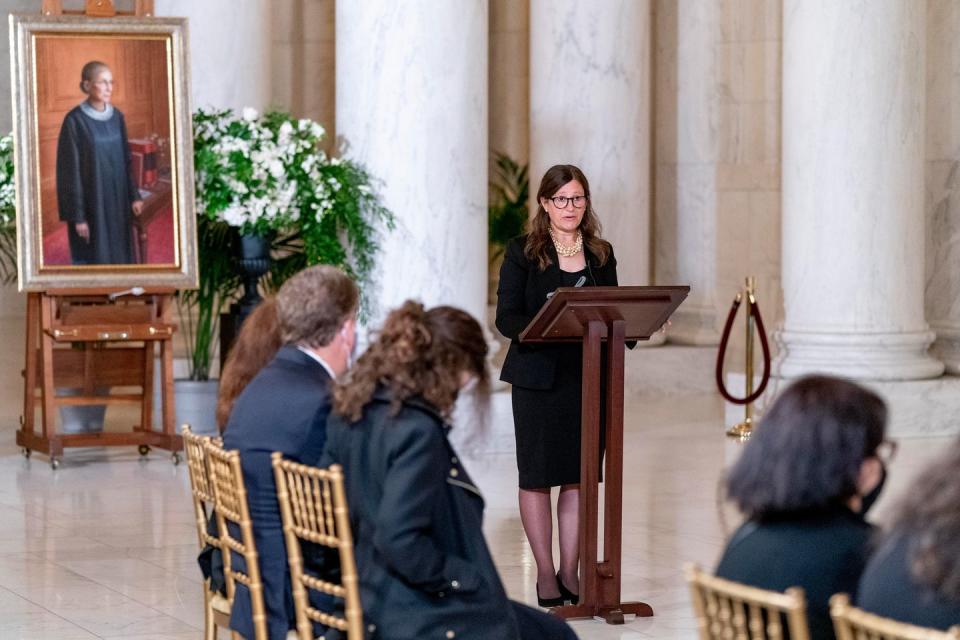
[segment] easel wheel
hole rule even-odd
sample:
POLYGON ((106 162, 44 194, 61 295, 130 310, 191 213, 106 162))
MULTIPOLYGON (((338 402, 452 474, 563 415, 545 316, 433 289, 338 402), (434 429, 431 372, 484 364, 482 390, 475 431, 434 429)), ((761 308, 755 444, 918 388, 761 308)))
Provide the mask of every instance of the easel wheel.
POLYGON ((25 459, 29 459, 31 457, 31 453, 32 453, 30 449, 22 446, 21 451, 22 454, 25 459))
POLYGON ((142 445, 138 445, 138 451, 140 455, 140 456, 144 457, 148 455, 151 450, 150 446, 148 445, 140 444, 142 445))
POLYGON ((172 462, 174 466, 176 466, 180 464, 181 460, 181 456, 179 452, 173 452, 171 456, 172 462))
POLYGON ((50 462, 51 469, 56 470, 60 467, 60 460, 57 458, 52 458, 51 457, 50 462))

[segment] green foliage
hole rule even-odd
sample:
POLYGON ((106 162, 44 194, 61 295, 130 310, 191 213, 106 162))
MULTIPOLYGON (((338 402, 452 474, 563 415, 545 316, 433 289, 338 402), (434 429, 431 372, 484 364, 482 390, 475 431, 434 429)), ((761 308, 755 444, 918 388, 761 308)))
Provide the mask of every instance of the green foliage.
MULTIPOLYGON (((382 205, 372 186, 372 179, 361 165, 349 160, 328 157, 319 147, 325 133, 320 125, 307 119, 296 120, 284 112, 274 111, 261 115, 247 108, 239 118, 230 111, 197 111, 194 116, 194 139, 200 272, 200 290, 180 294, 181 316, 186 323, 189 308, 195 309, 195 321, 186 337, 191 347, 191 379, 207 379, 220 313, 236 294, 241 282, 234 269, 235 241, 240 234, 272 235, 272 269, 260 283, 267 292, 275 292, 287 278, 308 265, 333 264, 353 276, 362 292, 369 280, 378 246, 377 235, 380 229, 393 229, 393 215, 382 205)), ((361 316, 370 312, 369 298, 361 295, 361 316)))
POLYGON ((523 233, 528 216, 529 182, 527 165, 520 165, 505 154, 497 152, 495 156, 495 169, 493 178, 490 182, 490 203, 488 209, 488 234, 491 247, 490 260, 493 261, 503 253, 509 240, 523 233))
POLYGON ((16 221, 13 146, 12 134, 0 137, 0 283, 10 283, 15 281, 17 277, 16 221))
POLYGON ((190 349, 189 360, 189 375, 191 380, 209 380, 211 360, 218 334, 220 313, 233 294, 240 286, 241 280, 234 266, 234 242, 235 232, 226 223, 199 216, 197 222, 199 286, 196 290, 179 290, 177 299, 181 330, 190 349))

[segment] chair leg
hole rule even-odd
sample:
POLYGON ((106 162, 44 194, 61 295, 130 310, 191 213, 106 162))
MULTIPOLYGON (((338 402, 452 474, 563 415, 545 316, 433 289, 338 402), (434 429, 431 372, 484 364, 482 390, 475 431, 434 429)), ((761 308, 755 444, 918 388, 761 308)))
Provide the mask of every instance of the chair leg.
POLYGON ((204 597, 204 640, 217 640, 217 627, 214 618, 214 613, 211 604, 211 597, 205 588, 204 597))

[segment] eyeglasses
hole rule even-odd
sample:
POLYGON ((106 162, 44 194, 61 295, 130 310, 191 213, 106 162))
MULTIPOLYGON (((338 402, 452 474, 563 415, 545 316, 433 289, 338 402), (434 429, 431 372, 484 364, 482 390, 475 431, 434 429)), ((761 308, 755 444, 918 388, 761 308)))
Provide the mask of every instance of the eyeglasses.
POLYGON ((562 209, 566 208, 568 203, 572 203, 575 209, 580 209, 584 207, 587 201, 587 196, 581 195, 571 197, 563 196, 556 196, 549 198, 557 208, 562 209))
POLYGON ((116 85, 116 82, 112 80, 98 80, 91 83, 91 84, 96 85, 102 87, 112 87, 116 85))
POLYGON ((875 456, 886 465, 889 465, 895 457, 898 447, 897 442, 889 440, 884 440, 878 445, 875 456))

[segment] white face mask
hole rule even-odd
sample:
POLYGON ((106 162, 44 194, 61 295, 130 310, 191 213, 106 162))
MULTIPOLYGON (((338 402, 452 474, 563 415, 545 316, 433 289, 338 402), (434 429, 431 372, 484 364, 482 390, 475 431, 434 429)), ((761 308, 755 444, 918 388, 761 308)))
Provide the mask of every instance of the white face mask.
POLYGON ((478 384, 478 378, 475 376, 471 376, 461 387, 459 393, 462 394, 467 394, 473 392, 476 388, 478 384))
POLYGON ((342 340, 341 341, 342 346, 346 351, 345 363, 348 370, 354 365, 356 359, 357 343, 358 342, 355 328, 352 342, 352 344, 346 327, 343 327, 340 331, 342 340))

